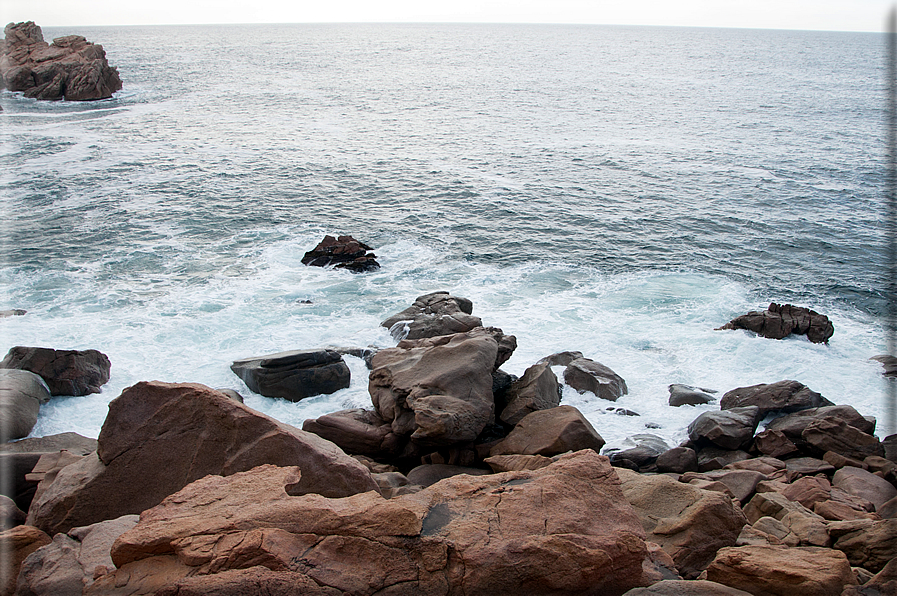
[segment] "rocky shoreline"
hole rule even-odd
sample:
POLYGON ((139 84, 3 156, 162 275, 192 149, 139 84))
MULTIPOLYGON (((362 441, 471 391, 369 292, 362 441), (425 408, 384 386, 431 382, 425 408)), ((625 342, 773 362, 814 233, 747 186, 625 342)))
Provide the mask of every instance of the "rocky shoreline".
MULTIPOLYGON (((344 410, 306 421, 301 431, 242 405, 239 394, 194 384, 138 383, 113 400, 97 441, 71 434, 10 442, 0 447, 0 460, 12 478, 2 500, 3 594, 495 594, 703 594, 864 595, 897 593, 897 435, 876 438, 874 420, 791 379, 731 390, 719 397, 719 410, 703 412, 688 427, 688 440, 673 448, 648 432, 631 438, 638 447, 599 455, 605 441, 577 409, 560 403, 562 383, 612 402, 628 391, 624 378, 575 351, 546 355, 518 378, 500 369, 516 348, 516 337, 482 323, 469 300, 440 292, 418 297, 409 308, 381 322, 399 342, 391 348, 328 348, 251 357, 235 362, 232 369, 254 391, 292 400, 345 387, 343 353, 365 358, 372 408, 344 410)), ((108 379, 109 365, 102 355, 17 347, 1 362, 4 401, 17 390, 10 378, 23 375, 47 390, 44 400, 68 391, 93 391, 108 379)), ((715 402, 717 397, 702 388, 670 385, 670 405, 715 402)))

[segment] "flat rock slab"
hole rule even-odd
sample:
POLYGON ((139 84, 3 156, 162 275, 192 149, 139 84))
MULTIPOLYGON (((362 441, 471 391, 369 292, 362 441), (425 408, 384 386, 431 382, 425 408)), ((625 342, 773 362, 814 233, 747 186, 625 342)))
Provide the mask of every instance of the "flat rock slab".
POLYGON ((230 369, 245 382, 249 389, 266 397, 278 397, 293 401, 298 401, 307 397, 331 393, 349 387, 351 378, 350 372, 341 355, 331 350, 312 350, 310 351, 289 351, 234 361, 230 369))
POLYGON ((664 580, 648 587, 636 588, 626 592, 624 596, 751 596, 751 593, 714 582, 703 580, 664 580))

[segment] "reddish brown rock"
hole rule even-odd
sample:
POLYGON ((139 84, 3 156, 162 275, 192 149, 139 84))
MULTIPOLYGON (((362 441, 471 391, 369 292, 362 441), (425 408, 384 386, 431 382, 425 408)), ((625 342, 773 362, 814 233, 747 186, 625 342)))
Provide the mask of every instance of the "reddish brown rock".
POLYGON ((785 496, 792 501, 796 501, 811 511, 816 503, 829 500, 831 492, 831 484, 826 477, 812 476, 806 476, 800 478, 788 486, 782 493, 785 496))
POLYGON ((875 436, 865 433, 841 420, 833 417, 821 417, 814 420, 802 431, 801 438, 819 452, 824 453, 830 451, 861 461, 869 456, 883 456, 884 448, 875 436))
POLYGON ((833 325, 827 317, 808 308, 785 304, 770 303, 766 311, 753 311, 735 318, 716 330, 732 330, 743 329, 752 331, 763 337, 775 339, 782 339, 792 334, 805 334, 812 343, 826 343, 833 334, 834 330, 833 325))
POLYGON ((833 537, 837 536, 834 548, 844 552, 852 565, 859 566, 873 572, 879 572, 891 560, 897 557, 897 518, 868 522, 864 520, 843 523, 866 523, 838 537, 839 533, 833 533, 833 537))
POLYGON ((754 448, 762 454, 775 458, 782 458, 797 453, 799 449, 783 432, 772 430, 764 430, 755 435, 753 441, 754 448))
POLYGON ((538 455, 497 455, 485 459, 484 462, 492 468, 493 472, 506 472, 511 471, 534 470, 542 468, 551 464, 556 459, 538 455))
POLYGON ((774 419, 767 424, 766 429, 780 431, 792 440, 801 440, 802 431, 816 418, 833 417, 841 420, 847 424, 867 434, 874 434, 874 424, 865 418, 850 405, 835 405, 808 409, 799 411, 774 419))
POLYGON ((707 569, 707 579, 750 592, 755 596, 840 596, 845 586, 853 584, 855 579, 849 563, 843 553, 831 549, 814 547, 758 546, 722 548, 707 569))
POLYGON ((866 581, 860 586, 851 586, 845 589, 841 596, 897 596, 897 559, 892 559, 882 570, 866 581))
POLYGON ((628 390, 626 383, 622 378, 607 366, 587 358, 579 358, 570 362, 564 370, 564 382, 581 393, 588 391, 593 393, 598 397, 612 401, 616 401, 621 396, 627 394, 628 390))
POLYGON ((178 580, 172 585, 157 591, 154 596, 296 596, 344 596, 344 591, 320 585, 303 573, 284 571, 273 571, 260 565, 244 569, 227 570, 217 574, 187 577, 178 580))
POLYGON ((732 408, 725 410, 704 412, 688 425, 688 438, 693 442, 703 444, 710 443, 725 450, 737 450, 745 447, 750 444, 759 420, 759 408, 755 406, 732 408))
POLYGON ((527 415, 532 412, 556 407, 560 404, 561 396, 561 389, 556 376, 547 363, 540 363, 527 368, 522 377, 513 382, 505 394, 506 403, 502 408, 499 416, 502 421, 509 425, 515 425, 527 415))
POLYGON ((77 351, 73 350, 57 350, 46 348, 16 346, 11 348, 0 364, 0 368, 28 370, 40 376, 48 385, 51 395, 78 396, 101 392, 101 386, 109 380, 111 365, 107 356, 96 350, 77 351))
MULTIPOLYGON (((419 492, 386 500, 371 492, 333 500, 316 495, 290 496, 285 490, 302 476, 298 469, 264 466, 228 477, 209 476, 190 485, 142 515, 139 525, 122 535, 112 549, 112 557, 120 569, 102 578, 106 585, 118 585, 130 593, 141 589, 141 579, 134 580, 133 566, 156 559, 177 559, 187 566, 186 574, 198 578, 239 569, 261 565, 270 570, 302 574, 319 585, 354 594, 441 594, 452 593, 537 594, 620 594, 642 583, 643 565, 649 557, 641 525, 620 491, 618 480, 607 459, 588 450, 564 456, 546 469, 474 477, 457 475, 419 492)), ((185 582, 175 577, 163 594, 179 594, 171 590, 185 582)), ((259 572, 262 588, 278 576, 259 572)))
POLYGON ((679 572, 685 579, 693 579, 699 575, 721 547, 734 545, 747 520, 739 508, 735 506, 730 498, 721 493, 703 490, 677 481, 665 475, 642 475, 628 470, 618 469, 624 495, 634 508, 640 519, 650 541, 660 544, 675 561, 679 572))
POLYGON ((519 454, 526 455, 541 455, 549 457, 571 451, 591 449, 598 453, 605 443, 579 410, 571 406, 560 406, 555 408, 533 412, 522 419, 507 437, 490 449, 490 456, 519 454))
POLYGON ((762 419, 769 413, 775 411, 786 413, 825 406, 830 406, 834 404, 798 381, 790 380, 785 380, 769 384, 762 384, 734 389, 726 393, 722 398, 720 404, 721 409, 726 410, 740 407, 757 406, 760 410, 759 415, 762 419))
POLYGON ((407 339, 411 340, 466 332, 482 325, 482 320, 472 315, 473 303, 464 297, 451 296, 448 292, 441 291, 417 297, 410 307, 384 320, 380 325, 390 330, 391 335, 399 340, 407 339))
POLYGON ((54 533, 142 511, 158 504, 162 499, 207 474, 232 474, 265 463, 300 466, 304 471, 301 482, 290 489, 293 494, 315 492, 335 497, 378 489, 368 470, 328 441, 279 422, 202 385, 142 382, 124 390, 121 395, 109 404, 109 413, 100 433, 97 452, 61 469, 53 481, 32 504, 28 514, 28 523, 54 533))
POLYGON ((22 525, 10 529, 0 533, 0 570, 0 596, 12 596, 16 589, 16 581, 23 561, 32 553, 41 547, 51 542, 51 538, 44 532, 35 527, 22 525))
POLYGON ((897 497, 897 489, 886 480, 868 471, 852 467, 846 467, 839 470, 834 474, 832 484, 850 494, 869 501, 877 509, 889 500, 897 497))
POLYGON ((750 596, 750 593, 714 582, 703 580, 664 580, 648 587, 636 588, 628 592, 623 596, 750 596))
POLYGON ((325 415, 315 419, 309 419, 304 422, 302 427, 304 431, 313 433, 334 443, 349 454, 376 457, 395 454, 403 443, 392 431, 391 425, 386 422, 375 412, 359 408, 354 408, 325 415))
POLYGON ((109 66, 103 46, 89 42, 83 36, 71 35, 55 39, 50 46, 44 41, 40 27, 30 22, 10 23, 5 27, 5 41, 0 44, 0 84, 12 91, 23 91, 25 96, 38 99, 79 101, 105 99, 123 87, 116 68, 109 66))

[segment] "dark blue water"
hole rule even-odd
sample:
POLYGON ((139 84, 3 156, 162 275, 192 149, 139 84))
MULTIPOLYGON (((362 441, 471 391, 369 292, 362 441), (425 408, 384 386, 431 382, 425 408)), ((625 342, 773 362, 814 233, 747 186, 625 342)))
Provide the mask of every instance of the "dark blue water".
MULTIPOLYGON (((45 29, 45 39, 75 32, 103 45, 126 85, 112 100, 88 104, 41 103, 2 93, 3 308, 29 309, 27 317, 1 321, 4 343, 104 349, 113 360, 113 379, 104 394, 46 407, 36 433, 72 430, 96 435, 108 401, 130 383, 147 378, 196 381, 246 390, 227 368, 230 360, 259 353, 337 343, 390 345, 378 322, 425 292, 444 288, 473 299, 483 321, 517 335, 521 346, 508 366, 515 374, 554 349, 577 349, 619 371, 630 385, 632 408, 663 423, 670 438, 693 416, 666 407, 666 384, 682 382, 725 389, 795 377, 835 401, 854 400, 874 414, 881 405, 878 369, 865 359, 884 350, 879 318, 883 311, 883 52, 878 34, 627 27, 502 25, 257 25, 241 26, 45 29), (711 330, 735 316, 774 300, 807 305, 832 316, 837 332, 830 346, 811 346, 803 339, 776 342, 711 330), (349 233, 376 247, 385 269, 372 277, 306 269, 298 261, 324 234, 349 233)), ((290 422, 348 405, 367 405, 362 368, 347 393, 289 406, 251 395, 249 403, 290 422)), ((603 434, 619 439, 645 423, 601 418, 604 404, 579 402, 575 394, 564 399, 585 409, 603 434)))

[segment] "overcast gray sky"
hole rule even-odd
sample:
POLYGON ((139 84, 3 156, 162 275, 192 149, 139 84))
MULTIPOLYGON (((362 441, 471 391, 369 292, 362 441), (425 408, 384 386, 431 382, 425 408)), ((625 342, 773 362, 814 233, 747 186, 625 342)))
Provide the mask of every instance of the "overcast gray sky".
POLYGON ((726 27, 860 31, 882 31, 886 14, 895 2, 883 0, 338 0, 254 0, 249 2, 230 0, 0 0, 0 19, 3 23, 31 20, 42 26, 71 26, 161 24, 346 22, 475 22, 574 23, 726 27))

